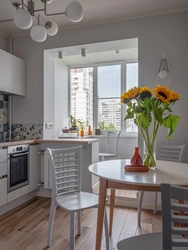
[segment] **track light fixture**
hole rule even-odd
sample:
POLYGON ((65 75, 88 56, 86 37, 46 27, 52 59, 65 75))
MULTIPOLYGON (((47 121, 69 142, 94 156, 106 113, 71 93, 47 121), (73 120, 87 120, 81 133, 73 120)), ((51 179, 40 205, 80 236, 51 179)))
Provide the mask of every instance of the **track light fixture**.
POLYGON ((30 34, 32 39, 37 42, 42 42, 46 40, 47 36, 47 35, 52 36, 54 36, 58 31, 58 26, 55 21, 47 20, 40 15, 36 16, 35 13, 38 12, 44 12, 45 16, 64 15, 66 15, 69 20, 73 22, 79 22, 82 20, 83 16, 83 11, 82 7, 80 3, 76 1, 74 1, 68 4, 65 10, 65 12, 53 13, 47 13, 47 5, 51 3, 54 0, 42 0, 40 1, 44 4, 44 8, 40 9, 35 9, 35 2, 32 0, 9 0, 12 5, 16 8, 13 19, 1 20, 0 19, 0 23, 6 22, 13 21, 16 26, 21 29, 27 29, 31 28, 30 34), (33 18, 34 16, 37 20, 38 24, 33 26, 33 18), (43 19, 44 23, 44 25, 41 24, 41 19, 43 19))
POLYGON ((62 51, 59 51, 58 54, 58 58, 61 59, 63 58, 63 54, 62 51))
POLYGON ((81 55, 84 57, 86 57, 86 50, 87 49, 83 48, 81 50, 81 55))

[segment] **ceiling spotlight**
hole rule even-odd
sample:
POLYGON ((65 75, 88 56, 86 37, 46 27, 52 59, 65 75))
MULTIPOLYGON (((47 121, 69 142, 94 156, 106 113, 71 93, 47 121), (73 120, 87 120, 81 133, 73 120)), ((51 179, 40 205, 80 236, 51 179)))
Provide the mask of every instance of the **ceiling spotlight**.
POLYGON ((59 51, 58 54, 58 58, 61 59, 63 58, 63 54, 62 51, 59 51))
POLYGON ((84 57, 86 57, 86 50, 87 49, 83 48, 81 50, 81 55, 84 57))
POLYGON ((115 50, 115 54, 116 52, 118 55, 119 51, 120 50, 115 50))
MULTIPOLYGON (((62 15, 66 15, 69 20, 73 22, 78 22, 82 20, 83 16, 83 11, 82 6, 79 2, 75 1, 69 3, 65 9, 65 12, 53 13, 47 13, 47 5, 51 3, 54 0, 42 0, 40 1, 44 4, 44 8, 40 9, 35 9, 35 4, 34 0, 9 0, 10 2, 16 9, 13 19, 0 20, 0 23, 6 22, 13 21, 16 26, 21 29, 29 29, 33 24, 33 18, 35 18, 39 19, 39 15, 38 18, 35 13, 40 11, 40 12, 44 11, 44 14, 47 16, 62 15)), ((31 34, 31 38, 35 41, 41 42, 45 40, 47 35, 52 36, 56 35, 58 31, 58 25, 53 21, 44 20, 45 24, 44 26, 40 25, 39 24, 32 27, 30 34, 31 34)))
POLYGON ((158 74, 161 79, 167 78, 168 77, 168 73, 169 73, 167 61, 164 55, 163 54, 163 58, 161 60, 159 68, 158 74))

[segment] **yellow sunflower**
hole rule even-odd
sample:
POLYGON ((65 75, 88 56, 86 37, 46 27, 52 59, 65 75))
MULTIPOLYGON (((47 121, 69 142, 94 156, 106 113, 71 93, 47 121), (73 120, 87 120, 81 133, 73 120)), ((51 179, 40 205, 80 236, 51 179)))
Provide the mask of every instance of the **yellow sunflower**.
POLYGON ((172 97, 170 101, 173 102, 174 102, 180 98, 180 95, 178 93, 174 92, 172 92, 172 97))
POLYGON ((140 90, 140 97, 143 101, 147 96, 147 98, 151 98, 152 94, 153 91, 149 88, 147 87, 142 87, 140 90))
POLYGON ((140 87, 135 87, 133 88, 132 88, 128 91, 126 92, 129 99, 130 97, 132 99, 137 97, 140 91, 140 87))
POLYGON ((154 90, 156 98, 157 98, 163 102, 167 103, 171 103, 170 102, 172 99, 172 91, 167 88, 168 87, 158 85, 154 90))

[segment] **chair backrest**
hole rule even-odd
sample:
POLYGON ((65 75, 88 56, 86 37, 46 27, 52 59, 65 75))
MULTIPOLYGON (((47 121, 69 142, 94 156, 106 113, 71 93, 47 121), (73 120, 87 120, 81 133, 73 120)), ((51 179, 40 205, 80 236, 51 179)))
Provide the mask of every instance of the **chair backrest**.
POLYGON ((83 147, 80 146, 76 147, 60 149, 51 149, 47 148, 47 149, 49 156, 50 162, 50 166, 52 170, 53 175, 52 178, 52 197, 56 197, 62 195, 72 193, 79 192, 81 188, 80 177, 81 173, 82 155, 82 148, 83 147))
POLYGON ((186 249, 182 247, 188 247, 188 239, 187 239, 181 236, 187 236, 188 234, 188 216, 183 214, 185 213, 183 212, 188 212, 188 204, 182 202, 184 201, 188 201, 188 188, 184 188, 168 185, 170 184, 161 184, 162 209, 162 214, 163 236, 163 249, 166 250, 171 250, 173 246, 178 246, 183 248, 181 250, 186 249))
POLYGON ((181 159, 185 144, 181 145, 171 145, 161 144, 157 144, 156 151, 156 159, 159 160, 172 161, 176 162, 180 162, 181 160, 181 159))
POLYGON ((108 135, 107 146, 107 152, 113 154, 117 155, 117 150, 119 138, 121 131, 108 131, 108 135))

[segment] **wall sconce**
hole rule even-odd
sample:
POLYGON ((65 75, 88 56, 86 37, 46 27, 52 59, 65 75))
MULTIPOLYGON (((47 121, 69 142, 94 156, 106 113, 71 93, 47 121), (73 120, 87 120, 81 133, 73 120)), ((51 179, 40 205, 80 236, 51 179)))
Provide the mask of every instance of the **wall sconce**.
POLYGON ((163 54, 163 58, 161 60, 159 68, 158 74, 161 79, 164 79, 168 77, 168 73, 169 73, 167 61, 164 55, 163 54))

